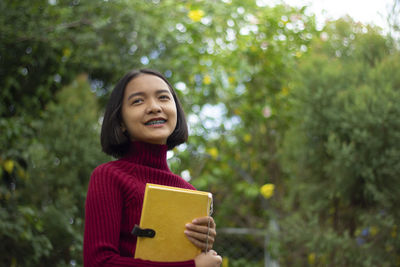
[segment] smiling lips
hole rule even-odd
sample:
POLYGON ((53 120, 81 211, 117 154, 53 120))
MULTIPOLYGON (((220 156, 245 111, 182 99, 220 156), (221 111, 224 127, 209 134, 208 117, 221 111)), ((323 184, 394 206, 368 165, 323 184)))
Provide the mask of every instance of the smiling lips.
POLYGON ((145 123, 145 125, 151 126, 154 125, 161 125, 167 122, 166 121, 166 120, 162 118, 156 118, 154 119, 153 119, 145 123))

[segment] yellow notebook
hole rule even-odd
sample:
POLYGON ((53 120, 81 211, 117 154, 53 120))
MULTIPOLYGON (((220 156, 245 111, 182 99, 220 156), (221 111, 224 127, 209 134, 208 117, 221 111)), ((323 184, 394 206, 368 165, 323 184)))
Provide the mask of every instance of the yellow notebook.
POLYGON ((140 224, 140 228, 145 229, 152 229, 156 232, 154 238, 144 237, 138 237, 135 254, 135 258, 139 258, 145 260, 169 262, 184 261, 193 259, 202 252, 189 241, 184 233, 185 228, 185 224, 189 223, 195 218, 209 216, 212 202, 212 194, 207 192, 179 188, 152 184, 147 184, 146 187, 140 224))

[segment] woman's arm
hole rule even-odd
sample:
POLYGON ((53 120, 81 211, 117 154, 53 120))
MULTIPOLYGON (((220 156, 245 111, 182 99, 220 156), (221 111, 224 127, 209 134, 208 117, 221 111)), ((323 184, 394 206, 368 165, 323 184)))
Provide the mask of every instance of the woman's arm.
POLYGON ((195 267, 194 260, 182 262, 173 262, 169 263, 145 261, 131 257, 122 257, 119 250, 120 242, 121 223, 124 201, 122 193, 121 183, 110 168, 99 166, 93 173, 90 181, 86 200, 85 219, 84 246, 84 265, 88 267, 103 266, 101 267, 116 266, 149 267, 165 266, 166 267, 195 267))

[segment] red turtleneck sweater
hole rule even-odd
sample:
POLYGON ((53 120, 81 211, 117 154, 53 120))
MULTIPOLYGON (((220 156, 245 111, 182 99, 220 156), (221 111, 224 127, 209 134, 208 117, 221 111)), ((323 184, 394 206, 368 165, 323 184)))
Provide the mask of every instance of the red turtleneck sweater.
POLYGON ((93 171, 90 181, 86 199, 84 245, 84 263, 85 267, 104 266, 128 266, 147 267, 154 266, 195 267, 194 260, 183 262, 155 262, 133 259, 136 246, 136 237, 131 234, 134 225, 140 223, 141 212, 146 182, 190 189, 195 189, 191 185, 170 171, 166 160, 167 146, 150 144, 141 142, 132 142, 129 153, 123 158, 100 165, 93 171))

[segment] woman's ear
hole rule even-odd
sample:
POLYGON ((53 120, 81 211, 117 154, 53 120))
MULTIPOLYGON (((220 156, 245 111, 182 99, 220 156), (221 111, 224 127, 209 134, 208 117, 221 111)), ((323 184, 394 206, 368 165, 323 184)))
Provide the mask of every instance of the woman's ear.
POLYGON ((121 131, 124 133, 125 133, 127 129, 126 128, 125 124, 122 122, 120 126, 121 131))

